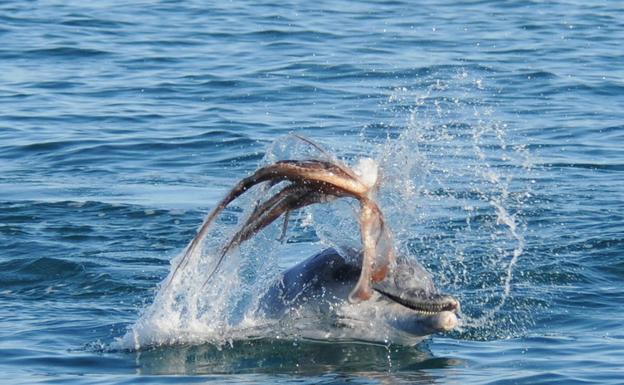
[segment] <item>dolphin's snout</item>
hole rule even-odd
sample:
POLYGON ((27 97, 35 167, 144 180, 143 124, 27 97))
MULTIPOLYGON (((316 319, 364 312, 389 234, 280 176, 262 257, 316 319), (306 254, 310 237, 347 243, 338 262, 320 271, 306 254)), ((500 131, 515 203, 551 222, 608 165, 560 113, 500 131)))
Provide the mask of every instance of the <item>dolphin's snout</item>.
POLYGON ((439 331, 450 331, 454 329, 458 325, 458 321, 457 317, 455 313, 450 311, 444 311, 432 316, 431 316, 430 320, 432 329, 439 331))

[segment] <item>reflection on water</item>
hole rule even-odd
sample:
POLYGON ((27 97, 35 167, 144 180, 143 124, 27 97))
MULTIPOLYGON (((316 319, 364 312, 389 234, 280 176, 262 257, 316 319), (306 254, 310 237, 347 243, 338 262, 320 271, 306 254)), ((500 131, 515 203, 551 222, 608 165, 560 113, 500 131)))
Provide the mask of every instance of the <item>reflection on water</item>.
POLYGON ((273 373, 296 374, 311 376, 334 372, 369 378, 381 378, 393 373, 398 374, 403 373, 417 383, 433 383, 436 378, 427 373, 427 369, 451 368, 462 364, 461 360, 442 357, 433 357, 425 343, 415 348, 359 343, 331 343, 311 341, 287 341, 258 339, 260 340, 238 341, 220 348, 210 344, 195 346, 184 346, 164 347, 130 353, 135 355, 140 374, 208 374, 231 373, 273 373))

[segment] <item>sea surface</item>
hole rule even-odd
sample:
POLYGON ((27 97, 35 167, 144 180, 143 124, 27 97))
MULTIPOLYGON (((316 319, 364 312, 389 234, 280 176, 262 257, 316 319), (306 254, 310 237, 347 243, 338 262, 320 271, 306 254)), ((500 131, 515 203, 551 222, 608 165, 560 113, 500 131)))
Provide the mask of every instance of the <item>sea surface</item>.
MULTIPOLYGON (((0 1, 0 382, 10 384, 250 383, 605 384, 624 384, 624 7, 620 1, 330 1, 298 2, 57 1, 0 1), (435 335, 419 345, 282 338, 269 332, 251 339, 205 322, 205 333, 188 333, 172 322, 167 331, 136 329, 170 271, 208 213, 235 182, 271 159, 293 156, 291 132, 306 136, 349 165, 367 156, 379 162, 383 179, 380 197, 400 251, 426 266, 439 287, 462 301, 462 326, 454 333, 435 335), (124 344, 134 331, 151 344, 124 344)), ((294 215, 284 244, 252 245, 240 251, 239 262, 251 257, 266 275, 287 267, 329 245, 337 245, 353 235, 343 222, 355 214, 341 206, 327 206, 294 215)), ((233 227, 245 207, 241 204, 216 226, 233 227)), ((254 295, 241 289, 212 287, 229 298, 254 295)), ((221 304, 219 315, 233 310, 221 304)))

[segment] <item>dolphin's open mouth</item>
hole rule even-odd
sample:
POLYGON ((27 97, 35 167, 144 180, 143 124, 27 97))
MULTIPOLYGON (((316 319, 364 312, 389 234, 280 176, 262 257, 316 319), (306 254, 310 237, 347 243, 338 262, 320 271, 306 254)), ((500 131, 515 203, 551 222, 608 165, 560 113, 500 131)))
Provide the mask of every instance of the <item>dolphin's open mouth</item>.
POLYGON ((459 310, 459 301, 449 295, 435 294, 425 296, 413 295, 408 296, 404 294, 399 296, 386 292, 377 288, 374 288, 377 292, 391 300, 424 315, 433 315, 445 311, 449 311, 455 313, 459 310))

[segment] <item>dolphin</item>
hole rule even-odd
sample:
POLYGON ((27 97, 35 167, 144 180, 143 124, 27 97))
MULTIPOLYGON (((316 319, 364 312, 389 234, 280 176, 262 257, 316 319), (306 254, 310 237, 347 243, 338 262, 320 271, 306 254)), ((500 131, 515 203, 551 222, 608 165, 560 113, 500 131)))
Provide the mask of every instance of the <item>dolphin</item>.
POLYGON ((349 294, 360 277, 362 252, 344 256, 334 249, 329 248, 299 263, 283 272, 269 287, 259 301, 255 315, 274 320, 288 320, 289 324, 297 323, 297 333, 303 336, 318 339, 344 339, 380 342, 392 342, 407 345, 414 345, 430 334, 453 330, 458 324, 459 301, 450 295, 441 294, 435 286, 430 273, 411 258, 399 257, 383 281, 372 283, 373 293, 369 300, 356 303, 349 301, 349 294))

